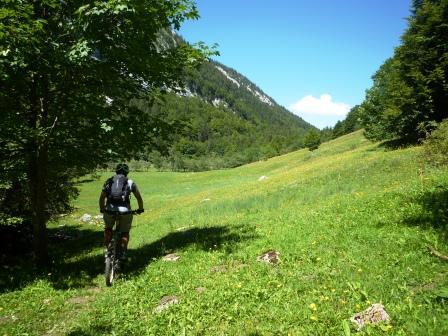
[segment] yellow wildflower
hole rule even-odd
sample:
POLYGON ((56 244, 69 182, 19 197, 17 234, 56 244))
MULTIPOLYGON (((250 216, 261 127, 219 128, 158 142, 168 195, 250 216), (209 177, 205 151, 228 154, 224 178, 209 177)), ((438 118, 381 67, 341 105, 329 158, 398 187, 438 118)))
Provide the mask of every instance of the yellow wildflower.
POLYGON ((309 306, 310 309, 316 311, 317 309, 317 307, 315 303, 311 303, 309 306))

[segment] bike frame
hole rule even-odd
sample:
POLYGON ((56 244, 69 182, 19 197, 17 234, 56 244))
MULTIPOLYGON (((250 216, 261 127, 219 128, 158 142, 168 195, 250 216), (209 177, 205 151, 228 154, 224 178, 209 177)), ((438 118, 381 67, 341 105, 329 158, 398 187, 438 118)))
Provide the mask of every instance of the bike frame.
MULTIPOLYGON (((120 265, 119 255, 121 254, 121 242, 122 232, 118 230, 116 226, 113 229, 112 239, 109 244, 105 258, 105 280, 107 286, 112 286, 113 282, 115 278, 120 265)), ((113 215, 118 215, 139 214, 139 210, 131 210, 133 211, 121 212, 106 211, 104 212, 113 215)))

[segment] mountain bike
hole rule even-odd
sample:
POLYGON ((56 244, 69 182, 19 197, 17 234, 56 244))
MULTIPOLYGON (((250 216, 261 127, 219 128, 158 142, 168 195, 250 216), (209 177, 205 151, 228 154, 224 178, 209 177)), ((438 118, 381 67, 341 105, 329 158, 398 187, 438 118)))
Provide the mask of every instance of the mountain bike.
MULTIPOLYGON (((105 256, 105 281, 107 286, 112 286, 113 282, 116 277, 118 272, 123 269, 123 263, 120 259, 123 252, 121 244, 122 232, 120 232, 116 224, 113 231, 112 239, 109 244, 105 256)), ((140 214, 139 210, 133 210, 125 212, 120 212, 104 211, 107 213, 113 215, 117 215, 140 214)))

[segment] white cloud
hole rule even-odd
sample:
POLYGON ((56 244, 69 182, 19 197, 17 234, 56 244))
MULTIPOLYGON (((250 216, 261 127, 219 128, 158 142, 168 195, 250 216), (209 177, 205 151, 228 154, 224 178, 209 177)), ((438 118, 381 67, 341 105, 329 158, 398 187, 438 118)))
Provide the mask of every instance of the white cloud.
POLYGON ((317 98, 311 95, 307 95, 298 101, 289 106, 289 109, 295 114, 301 116, 332 116, 345 117, 349 111, 351 107, 347 104, 340 102, 334 102, 330 94, 321 94, 319 98, 317 98))

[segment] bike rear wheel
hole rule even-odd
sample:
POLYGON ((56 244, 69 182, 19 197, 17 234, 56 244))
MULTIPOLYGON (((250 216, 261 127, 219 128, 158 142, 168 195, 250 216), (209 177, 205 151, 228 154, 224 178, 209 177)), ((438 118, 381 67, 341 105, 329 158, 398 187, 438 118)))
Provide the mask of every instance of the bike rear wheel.
POLYGON ((105 264, 105 281, 107 286, 112 286, 115 275, 115 270, 113 258, 109 257, 106 257, 105 264))

